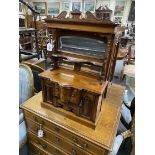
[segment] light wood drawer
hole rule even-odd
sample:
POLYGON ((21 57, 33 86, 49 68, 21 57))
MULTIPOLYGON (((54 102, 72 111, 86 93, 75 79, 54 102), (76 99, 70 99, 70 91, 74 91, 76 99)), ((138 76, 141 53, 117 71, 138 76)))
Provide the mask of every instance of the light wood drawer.
POLYGON ((68 155, 66 153, 62 152, 63 151, 50 144, 41 138, 39 138, 34 134, 32 132, 28 132, 28 136, 30 144, 32 142, 36 144, 41 148, 46 151, 54 155, 68 155))
MULTIPOLYGON (((43 128, 42 129, 44 133, 44 137, 43 135, 42 139, 57 147, 61 149, 65 152, 70 155, 89 155, 91 154, 82 149, 69 142, 70 141, 66 140, 63 138, 59 136, 58 135, 46 130, 47 129, 43 128)), ((39 128, 39 124, 36 123, 28 119, 27 120, 28 131, 29 131, 33 132, 37 137, 37 132, 39 128)))
POLYGON ((30 152, 30 155, 53 155, 55 154, 51 154, 46 151, 45 151, 36 144, 34 142, 30 142, 29 145, 31 154, 30 152))
POLYGON ((74 144, 74 145, 79 147, 88 152, 90 152, 90 154, 99 155, 103 155, 105 153, 105 149, 103 149, 95 144, 94 144, 87 140, 66 130, 61 127, 60 127, 57 125, 47 121, 40 117, 36 115, 29 112, 25 111, 25 117, 30 119, 36 122, 37 123, 42 124, 43 128, 46 128, 59 135, 68 139, 68 141, 69 141, 74 144))

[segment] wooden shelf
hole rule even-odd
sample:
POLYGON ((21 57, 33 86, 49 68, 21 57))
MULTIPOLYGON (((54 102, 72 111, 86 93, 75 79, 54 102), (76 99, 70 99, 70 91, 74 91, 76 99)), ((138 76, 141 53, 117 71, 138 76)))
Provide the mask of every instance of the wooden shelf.
POLYGON ((82 63, 86 63, 98 66, 102 67, 103 65, 104 64, 96 61, 89 61, 85 59, 72 57, 71 56, 67 56, 60 54, 52 54, 53 57, 59 57, 67 59, 65 60, 69 62, 82 63))
POLYGON ((40 74, 41 77, 45 78, 58 83, 61 85, 66 86, 71 86, 78 89, 85 89, 91 92, 97 93, 98 94, 102 94, 104 90, 108 83, 107 81, 106 81, 101 84, 100 80, 95 79, 87 76, 81 75, 78 73, 74 71, 65 69, 63 68, 58 68, 60 69, 51 70, 53 71, 48 70, 40 74))

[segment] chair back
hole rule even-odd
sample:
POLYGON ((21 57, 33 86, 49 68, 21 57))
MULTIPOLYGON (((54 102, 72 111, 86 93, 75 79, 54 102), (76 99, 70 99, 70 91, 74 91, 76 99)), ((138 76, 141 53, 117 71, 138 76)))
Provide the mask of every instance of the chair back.
POLYGON ((27 65, 31 68, 33 74, 34 82, 34 87, 36 92, 42 91, 41 90, 41 83, 39 75, 41 73, 46 70, 44 70, 44 69, 36 65, 26 62, 23 63, 27 65))
POLYGON ((130 46, 129 44, 128 51, 128 60, 127 64, 133 64, 135 59, 135 46, 136 45, 132 44, 130 46), (132 61, 133 61, 133 62, 132 63, 132 61))
POLYGON ((19 104, 21 104, 34 95, 34 90, 33 75, 31 69, 27 65, 23 64, 20 64, 19 69, 19 104))

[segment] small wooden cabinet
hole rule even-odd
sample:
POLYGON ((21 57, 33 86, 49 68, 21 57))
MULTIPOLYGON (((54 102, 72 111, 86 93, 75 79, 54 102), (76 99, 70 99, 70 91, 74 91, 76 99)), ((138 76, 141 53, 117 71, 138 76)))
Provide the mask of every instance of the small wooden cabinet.
POLYGON ((67 12, 64 11, 55 18, 51 18, 49 17, 45 19, 49 31, 52 35, 54 46, 53 51, 49 53, 49 57, 50 57, 53 63, 52 69, 44 72, 40 74, 40 76, 42 83, 43 100, 42 105, 43 106, 67 116, 72 119, 72 118, 81 123, 81 119, 88 124, 94 128, 96 126, 100 116, 102 103, 101 102, 106 94, 108 83, 110 80, 114 70, 117 53, 115 42, 115 29, 116 25, 108 19, 102 20, 97 19, 91 12, 86 12, 85 18, 81 18, 81 12, 77 10, 71 11, 71 18, 66 18, 67 12), (61 107, 56 109, 55 107, 61 107), (62 108, 63 110, 59 109, 62 108))
MULTIPOLYGON (((50 110, 41 106, 42 96, 41 92, 36 95, 25 102, 21 107, 24 111, 24 115, 26 122, 28 134, 28 141, 32 155, 36 155, 40 154, 45 155, 108 155, 112 148, 113 144, 116 134, 121 113, 121 104, 122 96, 124 92, 124 87, 113 84, 108 90, 108 92, 106 100, 103 99, 101 116, 95 129, 93 129, 74 120, 50 110), (44 132, 43 137, 39 138, 38 135, 38 130, 40 129, 44 132)), ((84 114, 88 112, 85 110, 84 114)))
POLYGON ((43 97, 43 99, 42 106, 47 107, 48 107, 55 110, 53 106, 57 107, 57 111, 61 108, 65 109, 63 112, 66 114, 65 110, 72 112, 73 114, 70 113, 70 116, 74 117, 79 116, 91 121, 90 123, 94 128, 95 126, 101 110, 101 103, 103 96, 104 87, 106 87, 108 83, 109 82, 105 82, 103 88, 100 84, 98 80, 83 76, 76 73, 75 72, 64 69, 58 69, 56 70, 50 71, 46 71, 40 74, 42 83, 43 97), (74 116, 75 113, 76 116, 74 116))

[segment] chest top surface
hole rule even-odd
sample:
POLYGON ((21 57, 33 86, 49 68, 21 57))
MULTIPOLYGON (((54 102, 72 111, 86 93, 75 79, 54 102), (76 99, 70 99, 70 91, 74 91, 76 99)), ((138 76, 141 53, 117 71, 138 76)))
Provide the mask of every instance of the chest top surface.
POLYGON ((90 128, 77 122, 59 114, 42 107, 41 104, 42 98, 42 94, 41 92, 36 95, 28 100, 23 104, 22 103, 21 108, 28 111, 33 113, 58 126, 68 130, 69 131, 96 144, 103 148, 110 150, 112 149, 112 147, 117 130, 120 117, 121 104, 122 96, 124 92, 124 87, 114 84, 112 84, 108 89, 108 93, 107 98, 103 100, 101 117, 100 118, 98 124, 95 129, 90 128))

